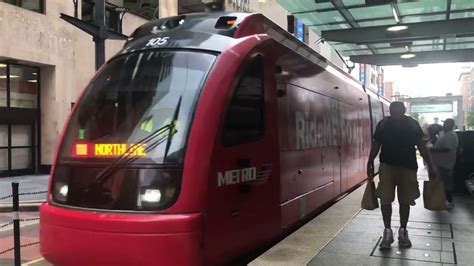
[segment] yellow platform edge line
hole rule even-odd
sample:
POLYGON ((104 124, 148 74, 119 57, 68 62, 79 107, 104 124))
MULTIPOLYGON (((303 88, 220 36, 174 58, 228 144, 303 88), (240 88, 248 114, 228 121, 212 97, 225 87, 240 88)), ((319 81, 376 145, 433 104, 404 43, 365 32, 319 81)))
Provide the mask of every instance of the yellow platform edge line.
POLYGON ((23 263, 22 266, 27 266, 32 265, 39 262, 44 261, 44 258, 40 258, 29 262, 23 263))

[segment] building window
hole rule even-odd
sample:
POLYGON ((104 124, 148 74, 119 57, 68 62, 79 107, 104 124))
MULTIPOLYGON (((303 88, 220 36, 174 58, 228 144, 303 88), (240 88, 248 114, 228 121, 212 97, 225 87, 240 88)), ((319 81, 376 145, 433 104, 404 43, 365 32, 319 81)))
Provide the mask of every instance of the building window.
POLYGON ((37 107, 37 100, 38 72, 37 68, 31 67, 22 66, 14 65, 10 66, 9 76, 10 86, 9 85, 10 93, 10 107, 21 108, 33 108, 33 109, 37 107))
POLYGON ((376 73, 375 75, 372 71, 370 76, 371 84, 371 85, 376 86, 376 73))
POLYGON ((5 171, 9 169, 8 162, 8 126, 4 124, 0 124, 0 172, 5 171))
POLYGON ((39 88, 39 68, 3 62, 0 62, 0 176, 6 176, 26 174, 31 174, 35 172, 37 153, 37 139, 39 110, 38 102, 39 88))
POLYGON ((26 66, 4 63, 0 62, 0 107, 31 108, 33 109, 37 107, 38 68, 26 66))
POLYGON ((6 107, 7 105, 7 65, 5 64, 0 63, 0 107, 6 107))
POLYGON ((245 72, 239 82, 232 96, 227 112, 223 132, 223 142, 224 146, 232 146, 258 140, 264 135, 264 112, 265 106, 264 102, 263 69, 263 60, 262 56, 258 56, 250 61, 245 72))
POLYGON ((44 0, 0 0, 0 2, 2 2, 14 5, 32 11, 40 13, 44 13, 44 0))

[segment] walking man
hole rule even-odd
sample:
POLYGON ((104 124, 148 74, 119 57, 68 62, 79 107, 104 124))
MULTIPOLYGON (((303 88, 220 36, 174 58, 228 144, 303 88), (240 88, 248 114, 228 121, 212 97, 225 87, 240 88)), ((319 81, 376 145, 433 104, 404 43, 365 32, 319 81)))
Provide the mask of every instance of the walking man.
POLYGON ((454 189, 454 185, 453 170, 456 160, 457 151, 458 145, 458 138, 456 134, 453 130, 456 122, 452 119, 445 119, 443 126, 443 132, 435 144, 430 150, 433 155, 433 160, 436 167, 443 181, 447 200, 446 206, 450 208, 454 207, 452 193, 454 189))
POLYGON ((381 148, 379 176, 380 180, 376 192, 377 197, 380 198, 381 209, 385 228, 383 233, 383 237, 379 248, 389 248, 394 241, 393 233, 391 226, 392 203, 395 197, 395 188, 397 188, 397 193, 399 205, 400 221, 400 227, 398 234, 399 246, 407 248, 411 247, 411 245, 406 228, 409 217, 410 209, 410 205, 415 205, 415 201, 420 195, 417 179, 417 171, 416 146, 427 163, 428 170, 431 177, 434 169, 431 158, 425 144, 422 140, 423 132, 417 121, 412 118, 405 115, 406 108, 402 102, 392 102, 390 106, 390 116, 385 118, 379 122, 376 128, 367 166, 367 173, 369 181, 373 181, 374 175, 374 168, 373 163, 375 158, 381 148))

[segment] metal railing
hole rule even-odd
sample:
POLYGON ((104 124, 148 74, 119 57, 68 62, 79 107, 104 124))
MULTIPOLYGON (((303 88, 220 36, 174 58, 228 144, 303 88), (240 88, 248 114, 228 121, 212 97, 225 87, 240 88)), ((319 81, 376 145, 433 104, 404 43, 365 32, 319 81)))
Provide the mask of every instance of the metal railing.
POLYGON ((35 221, 40 219, 40 217, 36 217, 23 219, 20 219, 20 206, 19 197, 22 196, 31 195, 46 194, 48 191, 43 191, 27 192, 19 193, 19 182, 12 182, 12 194, 0 197, 0 200, 4 200, 12 197, 12 209, 13 217, 12 221, 0 225, 0 229, 13 225, 14 246, 5 250, 0 251, 0 255, 13 251, 14 251, 14 265, 17 266, 21 265, 21 248, 23 248, 39 244, 39 241, 28 243, 22 245, 20 241, 20 223, 22 222, 35 221))

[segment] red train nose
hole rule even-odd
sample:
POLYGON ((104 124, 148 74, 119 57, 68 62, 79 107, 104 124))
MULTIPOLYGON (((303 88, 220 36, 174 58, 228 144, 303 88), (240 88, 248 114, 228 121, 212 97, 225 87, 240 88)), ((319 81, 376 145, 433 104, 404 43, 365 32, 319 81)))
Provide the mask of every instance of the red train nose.
POLYGON ((203 261, 202 228, 202 214, 168 215, 144 215, 128 214, 86 213, 59 208, 46 204, 41 207, 41 225, 40 230, 41 252, 46 259, 55 265, 200 265, 203 261))

